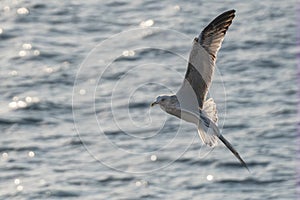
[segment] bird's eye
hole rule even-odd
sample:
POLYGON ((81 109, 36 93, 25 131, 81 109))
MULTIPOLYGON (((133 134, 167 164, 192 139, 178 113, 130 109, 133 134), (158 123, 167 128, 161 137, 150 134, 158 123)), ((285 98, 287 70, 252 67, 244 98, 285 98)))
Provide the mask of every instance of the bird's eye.
POLYGON ((164 99, 161 100, 162 102, 166 100, 164 99))

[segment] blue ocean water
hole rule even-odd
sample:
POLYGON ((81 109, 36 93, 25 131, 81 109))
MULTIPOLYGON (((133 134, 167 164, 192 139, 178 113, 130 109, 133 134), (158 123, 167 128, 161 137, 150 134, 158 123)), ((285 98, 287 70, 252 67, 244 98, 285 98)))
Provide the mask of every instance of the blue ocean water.
POLYGON ((284 200, 296 199, 297 105, 296 58, 297 51, 296 40, 296 0, 286 1, 258 1, 244 2, 232 0, 224 2, 214 1, 92 1, 7 1, 3 0, 0 5, 1 94, 0 125, 1 130, 0 151, 0 199, 195 199, 258 199, 275 199, 284 200), (217 103, 220 127, 224 136, 234 145, 248 164, 252 173, 247 172, 221 143, 213 149, 203 146, 197 134, 195 127, 166 114, 157 107, 150 109, 149 105, 159 94, 176 92, 183 79, 193 38, 217 15, 229 9, 236 9, 236 17, 228 31, 218 56, 217 67, 210 93, 217 103))

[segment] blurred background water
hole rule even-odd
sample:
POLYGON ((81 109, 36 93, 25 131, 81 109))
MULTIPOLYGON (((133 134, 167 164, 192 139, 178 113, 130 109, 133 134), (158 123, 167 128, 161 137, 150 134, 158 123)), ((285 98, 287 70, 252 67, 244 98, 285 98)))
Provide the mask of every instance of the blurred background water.
POLYGON ((1 132, 0 149, 0 199, 195 199, 289 199, 296 199, 296 135, 297 112, 296 57, 296 0, 284 1, 258 1, 244 2, 232 0, 224 2, 212 1, 95 1, 32 1, 4 0, 0 5, 1 96, 0 123, 1 132), (193 38, 217 15, 229 9, 237 9, 236 17, 227 34, 217 60, 217 70, 210 94, 217 101, 222 132, 234 145, 249 165, 251 174, 246 171, 222 144, 212 150, 202 145, 194 127, 164 113, 157 107, 150 110, 149 105, 158 94, 175 92, 180 85, 186 69, 186 62, 193 38))

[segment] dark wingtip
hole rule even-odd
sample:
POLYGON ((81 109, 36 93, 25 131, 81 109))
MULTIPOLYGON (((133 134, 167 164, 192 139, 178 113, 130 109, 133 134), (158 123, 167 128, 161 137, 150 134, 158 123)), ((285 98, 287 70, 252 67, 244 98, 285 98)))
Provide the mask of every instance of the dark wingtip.
POLYGON ((220 48, 225 35, 234 18, 235 18, 235 10, 233 9, 224 12, 216 17, 204 28, 198 37, 198 42, 211 56, 214 61, 216 60, 216 56, 218 51, 220 48), (212 44, 215 38, 219 43, 220 44, 216 44, 212 45, 212 44))
POLYGON ((221 14, 225 14, 234 13, 237 11, 235 9, 231 9, 231 10, 226 11, 223 13, 221 14))

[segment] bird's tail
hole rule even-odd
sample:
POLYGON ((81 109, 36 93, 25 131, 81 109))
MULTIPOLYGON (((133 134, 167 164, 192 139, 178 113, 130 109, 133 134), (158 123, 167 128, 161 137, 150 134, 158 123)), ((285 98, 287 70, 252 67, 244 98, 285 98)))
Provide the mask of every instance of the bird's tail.
POLYGON ((203 110, 206 115, 200 115, 200 117, 204 123, 206 129, 204 130, 200 127, 198 127, 198 132, 200 136, 200 137, 204 143, 212 147, 217 145, 217 138, 219 138, 224 144, 235 156, 246 169, 250 172, 250 171, 247 165, 240 156, 239 154, 230 143, 228 140, 227 140, 221 135, 217 126, 218 119, 216 105, 213 99, 211 98, 204 102, 203 110))
POLYGON ((198 133, 203 143, 211 147, 213 147, 217 145, 218 144, 218 140, 216 135, 210 132, 206 132, 200 127, 198 127, 198 133))
POLYGON ((250 171, 247 165, 244 161, 240 156, 239 154, 230 143, 228 140, 226 140, 221 134, 219 135, 218 136, 218 137, 223 143, 235 156, 240 162, 242 165, 243 166, 248 170, 249 173, 250 171))
POLYGON ((217 137, 219 130, 218 132, 217 123, 218 119, 216 105, 213 99, 211 98, 210 98, 204 102, 203 108, 201 111, 205 115, 200 115, 201 120, 202 119, 204 127, 198 126, 198 133, 200 137, 204 144, 209 145, 207 146, 213 147, 217 145, 218 143, 218 137, 217 137))

